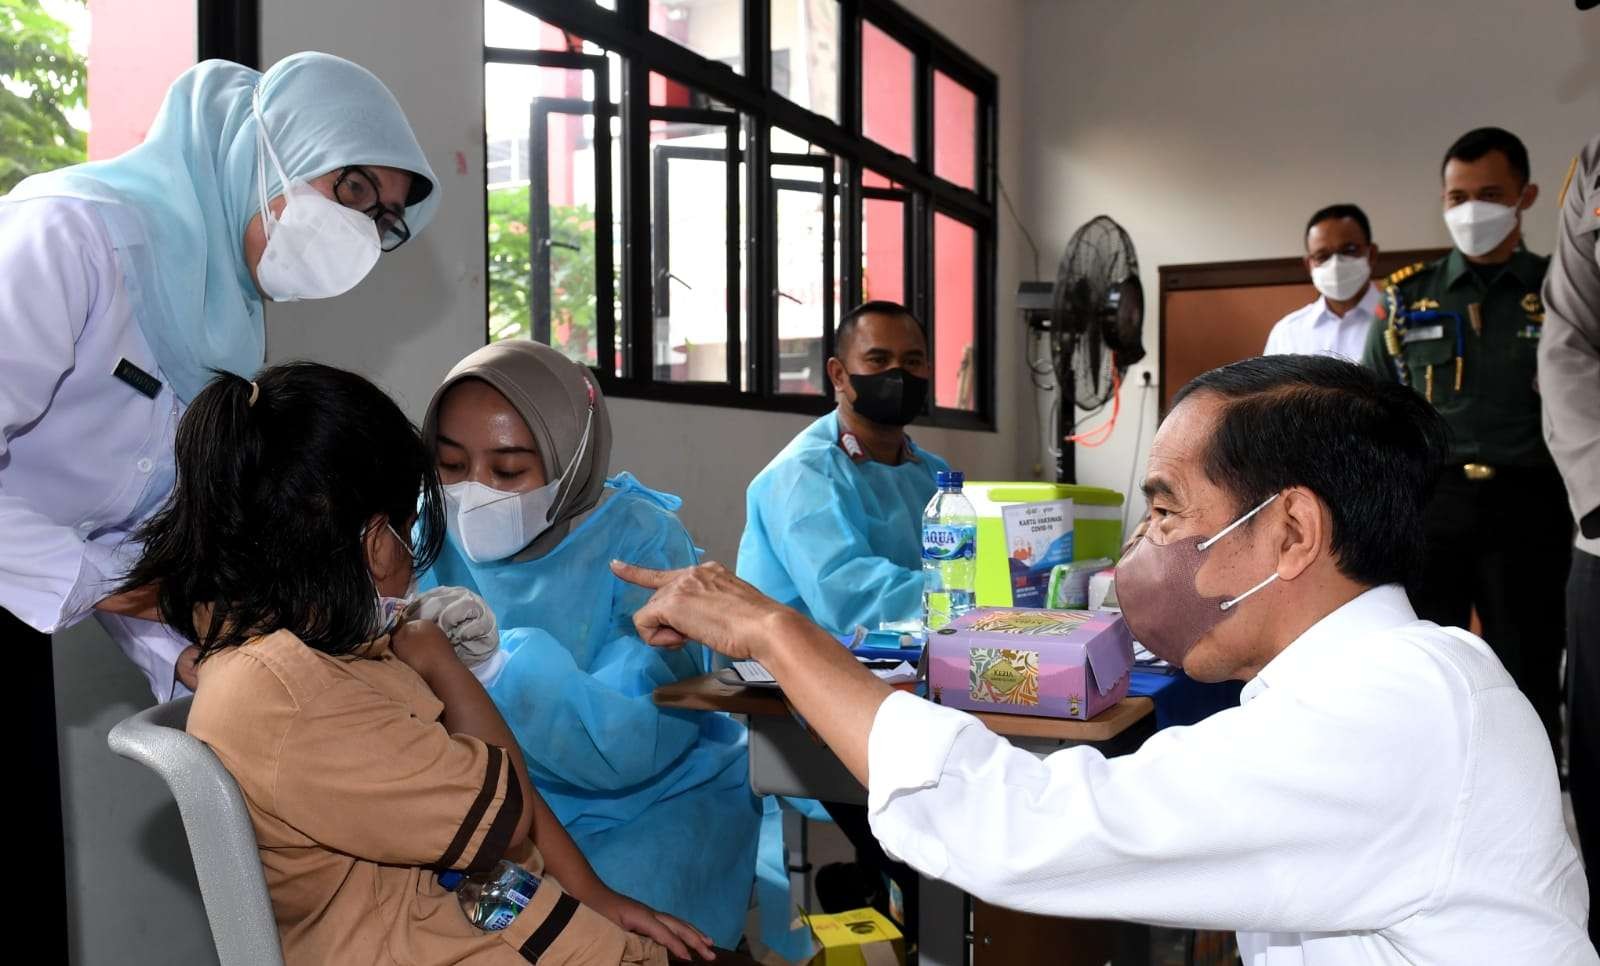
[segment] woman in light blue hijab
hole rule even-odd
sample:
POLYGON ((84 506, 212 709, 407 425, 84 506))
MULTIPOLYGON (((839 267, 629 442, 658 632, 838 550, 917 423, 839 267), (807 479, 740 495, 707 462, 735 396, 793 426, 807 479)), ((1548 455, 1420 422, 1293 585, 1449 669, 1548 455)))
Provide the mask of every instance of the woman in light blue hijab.
MULTIPOLYGON (((435 177, 395 98, 373 74, 343 58, 302 52, 260 72, 220 60, 198 64, 173 83, 144 143, 117 157, 34 176, 0 199, 0 535, 0 640, 36 666, 22 672, 29 693, 51 694, 50 634, 95 613, 164 699, 174 688, 174 664, 185 643, 153 621, 153 597, 107 597, 132 559, 129 535, 163 501, 174 484, 173 435, 180 413, 216 369, 250 377, 264 362, 263 300, 333 296, 354 286, 380 257, 426 226, 438 204, 435 177)), ((39 788, 56 786, 54 714, 29 716, 41 730, 34 736, 39 788)))

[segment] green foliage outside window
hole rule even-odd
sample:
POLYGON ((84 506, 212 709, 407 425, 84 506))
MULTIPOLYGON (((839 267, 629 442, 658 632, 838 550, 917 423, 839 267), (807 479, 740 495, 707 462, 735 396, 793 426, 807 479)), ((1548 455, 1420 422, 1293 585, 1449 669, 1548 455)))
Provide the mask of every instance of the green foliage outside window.
MULTIPOLYGON (((590 364, 596 363, 595 216, 589 205, 552 205, 551 210, 550 283, 552 345, 574 359, 590 364)), ((489 243, 490 339, 530 337, 532 314, 531 243, 536 235, 529 223, 529 189, 525 186, 492 190, 489 194, 489 243)))
POLYGON ((69 122, 65 111, 86 105, 87 81, 87 59, 70 48, 68 26, 45 12, 38 0, 0 0, 0 193, 5 193, 27 176, 87 160, 87 135, 69 122))

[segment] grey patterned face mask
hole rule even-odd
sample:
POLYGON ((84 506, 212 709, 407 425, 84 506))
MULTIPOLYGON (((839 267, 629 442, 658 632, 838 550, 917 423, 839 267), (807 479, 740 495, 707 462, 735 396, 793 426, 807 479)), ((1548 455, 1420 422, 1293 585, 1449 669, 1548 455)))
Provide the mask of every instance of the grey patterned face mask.
POLYGON ((1231 598, 1202 596, 1197 589, 1197 575, 1203 564, 1205 551, 1274 501, 1276 493, 1208 539, 1197 536, 1166 545, 1154 543, 1148 533, 1125 554, 1116 569, 1116 593, 1133 636, 1151 652, 1174 666, 1181 667, 1188 653, 1201 638, 1228 617, 1236 606, 1278 578, 1275 572, 1240 595, 1231 598))

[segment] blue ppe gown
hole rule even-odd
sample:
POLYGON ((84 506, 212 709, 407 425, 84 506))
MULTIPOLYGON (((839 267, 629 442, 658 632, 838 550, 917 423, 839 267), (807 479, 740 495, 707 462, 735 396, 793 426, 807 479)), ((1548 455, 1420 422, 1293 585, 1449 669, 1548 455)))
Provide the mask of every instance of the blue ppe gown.
POLYGON ((910 458, 895 466, 868 460, 853 460, 841 446, 838 416, 836 411, 820 418, 789 443, 754 479, 747 490, 747 521, 738 552, 737 574, 772 598, 791 606, 831 633, 845 636, 861 625, 876 630, 881 622, 912 619, 920 616, 922 588, 921 557, 921 513, 936 491, 935 473, 950 468, 943 459, 908 442, 910 458))
POLYGON ((651 592, 619 581, 608 568, 614 558, 661 570, 694 565, 699 554, 676 514, 680 499, 651 490, 625 472, 607 480, 606 497, 550 553, 536 560, 472 563, 449 541, 434 566, 419 580, 419 589, 461 585, 483 596, 498 620, 507 662, 487 689, 520 745, 532 781, 603 881, 614 890, 688 921, 724 946, 735 946, 742 934, 755 874, 762 805, 748 790, 747 730, 727 715, 657 708, 651 699, 655 687, 705 673, 707 654, 698 644, 675 651, 651 648, 638 637, 631 618, 651 592))

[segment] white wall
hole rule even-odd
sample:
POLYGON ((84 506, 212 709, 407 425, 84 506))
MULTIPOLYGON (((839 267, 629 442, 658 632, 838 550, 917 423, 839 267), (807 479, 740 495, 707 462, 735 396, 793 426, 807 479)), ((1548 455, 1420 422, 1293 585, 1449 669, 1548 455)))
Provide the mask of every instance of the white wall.
MULTIPOLYGON (((269 362, 307 357, 361 371, 392 391, 412 416, 419 419, 434 386, 453 363, 482 343, 485 330, 481 11, 475 3, 441 4, 424 0, 341 0, 339 17, 328 17, 326 5, 308 0, 265 0, 261 17, 264 62, 310 46, 348 57, 369 67, 394 89, 442 183, 443 201, 437 221, 380 266, 356 291, 334 301, 268 307, 269 362)), ((653 486, 689 497, 682 515, 698 543, 717 558, 732 561, 743 526, 743 492, 749 480, 808 420, 799 417, 618 398, 611 406, 616 435, 612 466, 633 471, 653 486)), ((1019 335, 1010 304, 1017 280, 1018 236, 1003 229, 999 254, 998 433, 916 429, 918 443, 943 454, 973 478, 1013 475, 1017 469, 1019 335)), ((1011 186, 1021 185, 1020 138, 1024 84, 1016 54, 1023 38, 1022 0, 996 3, 976 22, 962 0, 920 0, 907 5, 1001 75, 1001 174, 1011 186)))
MULTIPOLYGON (((1457 135, 1480 125, 1500 125, 1518 134, 1530 148, 1535 178, 1545 193, 1525 221, 1530 248, 1548 254, 1553 236, 1555 199, 1571 156, 1600 126, 1600 13, 1578 14, 1567 0, 1353 0, 1343 3, 1286 3, 1281 0, 1071 0, 1029 0, 1024 63, 1030 91, 1023 151, 1030 226, 1053 261, 1077 226, 1103 212, 1123 223, 1138 249, 1147 299, 1146 347, 1157 345, 1157 265, 1301 254, 1303 220, 1324 203, 1355 201, 1372 217, 1375 241, 1390 249, 1449 245, 1438 207, 1440 156, 1457 135)), ((1133 457, 1132 394, 1112 443, 1099 450, 1079 450, 1081 481, 1123 489, 1133 457)), ((1147 449, 1157 408, 1153 399, 1142 435, 1147 449)))
POLYGON ((268 362, 311 359, 360 371, 388 389, 414 418, 420 418, 436 384, 457 360, 483 343, 485 327, 485 234, 483 128, 482 5, 413 0, 340 0, 335 9, 314 0, 261 0, 261 60, 266 65, 299 50, 316 49, 344 56, 369 68, 388 85, 406 111, 420 144, 437 175, 441 201, 435 220, 411 242, 385 258, 356 291, 334 300, 268 306, 268 362))

